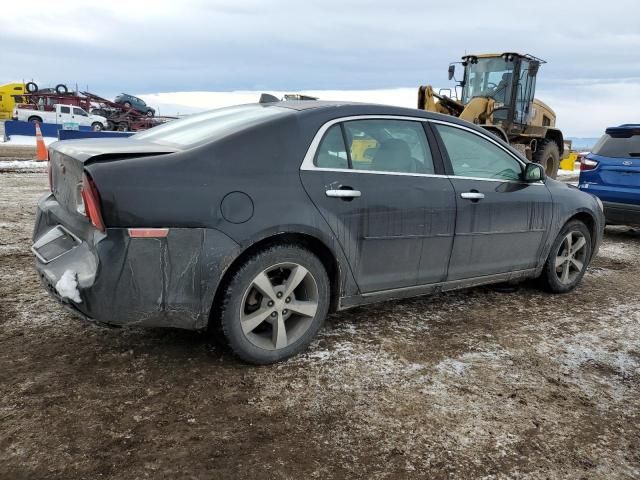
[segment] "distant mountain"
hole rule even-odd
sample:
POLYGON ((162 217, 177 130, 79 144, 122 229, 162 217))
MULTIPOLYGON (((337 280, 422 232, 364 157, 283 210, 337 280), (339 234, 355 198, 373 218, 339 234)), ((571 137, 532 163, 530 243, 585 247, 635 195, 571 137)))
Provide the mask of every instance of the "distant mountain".
POLYGON ((568 140, 571 140, 572 144, 572 149, 578 151, 587 151, 591 149, 597 142, 600 138, 578 137, 564 137, 568 140))

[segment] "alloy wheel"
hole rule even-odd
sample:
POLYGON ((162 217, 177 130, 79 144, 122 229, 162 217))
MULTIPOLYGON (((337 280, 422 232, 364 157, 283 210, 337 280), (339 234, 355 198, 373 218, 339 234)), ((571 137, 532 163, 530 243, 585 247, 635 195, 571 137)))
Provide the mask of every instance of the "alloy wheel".
POLYGON ((318 309, 319 296, 317 283, 312 274, 303 266, 296 263, 280 263, 264 270, 255 277, 244 293, 240 308, 240 323, 243 334, 255 346, 269 350, 278 350, 293 344, 305 334, 311 325, 318 309))
POLYGON ((560 283, 567 285, 573 283, 585 268, 587 251, 586 244, 586 240, 583 234, 578 231, 570 231, 563 239, 556 255, 555 264, 555 271, 560 283))

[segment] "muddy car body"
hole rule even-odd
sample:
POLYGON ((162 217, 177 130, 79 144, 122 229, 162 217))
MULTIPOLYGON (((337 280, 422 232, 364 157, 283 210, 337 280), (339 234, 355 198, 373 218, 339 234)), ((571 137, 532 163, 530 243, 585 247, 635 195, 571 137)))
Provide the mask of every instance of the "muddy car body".
POLYGON ((37 270, 53 295, 84 316, 105 323, 202 329, 220 321, 231 346, 245 360, 261 363, 282 359, 306 347, 329 311, 375 302, 489 283, 541 277, 554 292, 574 288, 598 248, 604 223, 601 208, 596 198, 548 178, 506 144, 466 122, 436 114, 386 106, 305 101, 249 105, 220 110, 178 121, 126 139, 88 140, 55 143, 50 147, 51 193, 40 200, 33 239, 37 270), (511 166, 496 173, 497 178, 483 178, 482 172, 462 175, 470 165, 455 149, 466 143, 511 166), (294 324, 296 332, 278 330, 287 322, 294 324))

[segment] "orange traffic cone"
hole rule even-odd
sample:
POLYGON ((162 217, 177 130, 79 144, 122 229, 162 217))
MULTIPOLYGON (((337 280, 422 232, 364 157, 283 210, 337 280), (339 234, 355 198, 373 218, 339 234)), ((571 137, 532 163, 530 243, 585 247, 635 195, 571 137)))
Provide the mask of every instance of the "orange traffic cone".
POLYGON ((40 128, 39 123, 37 122, 35 123, 36 141, 36 161, 47 161, 49 160, 48 156, 48 152, 45 144, 43 138, 40 128))

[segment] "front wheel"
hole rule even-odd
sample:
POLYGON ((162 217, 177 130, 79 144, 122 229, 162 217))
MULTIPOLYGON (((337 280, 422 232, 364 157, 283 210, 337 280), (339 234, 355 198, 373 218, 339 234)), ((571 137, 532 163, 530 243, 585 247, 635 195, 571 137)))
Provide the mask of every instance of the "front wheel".
POLYGON ((278 245, 258 253, 246 261, 234 275, 226 288, 220 311, 221 326, 228 344, 237 356, 250 363, 265 364, 283 360, 304 350, 322 327, 329 308, 329 280, 323 265, 317 257, 306 249, 293 245, 278 245))
POLYGON ((553 245, 546 262, 540 279, 544 288, 552 293, 566 293, 572 290, 579 284, 585 273, 591 258, 591 236, 589 230, 583 222, 575 220, 568 223, 560 232, 553 245))

